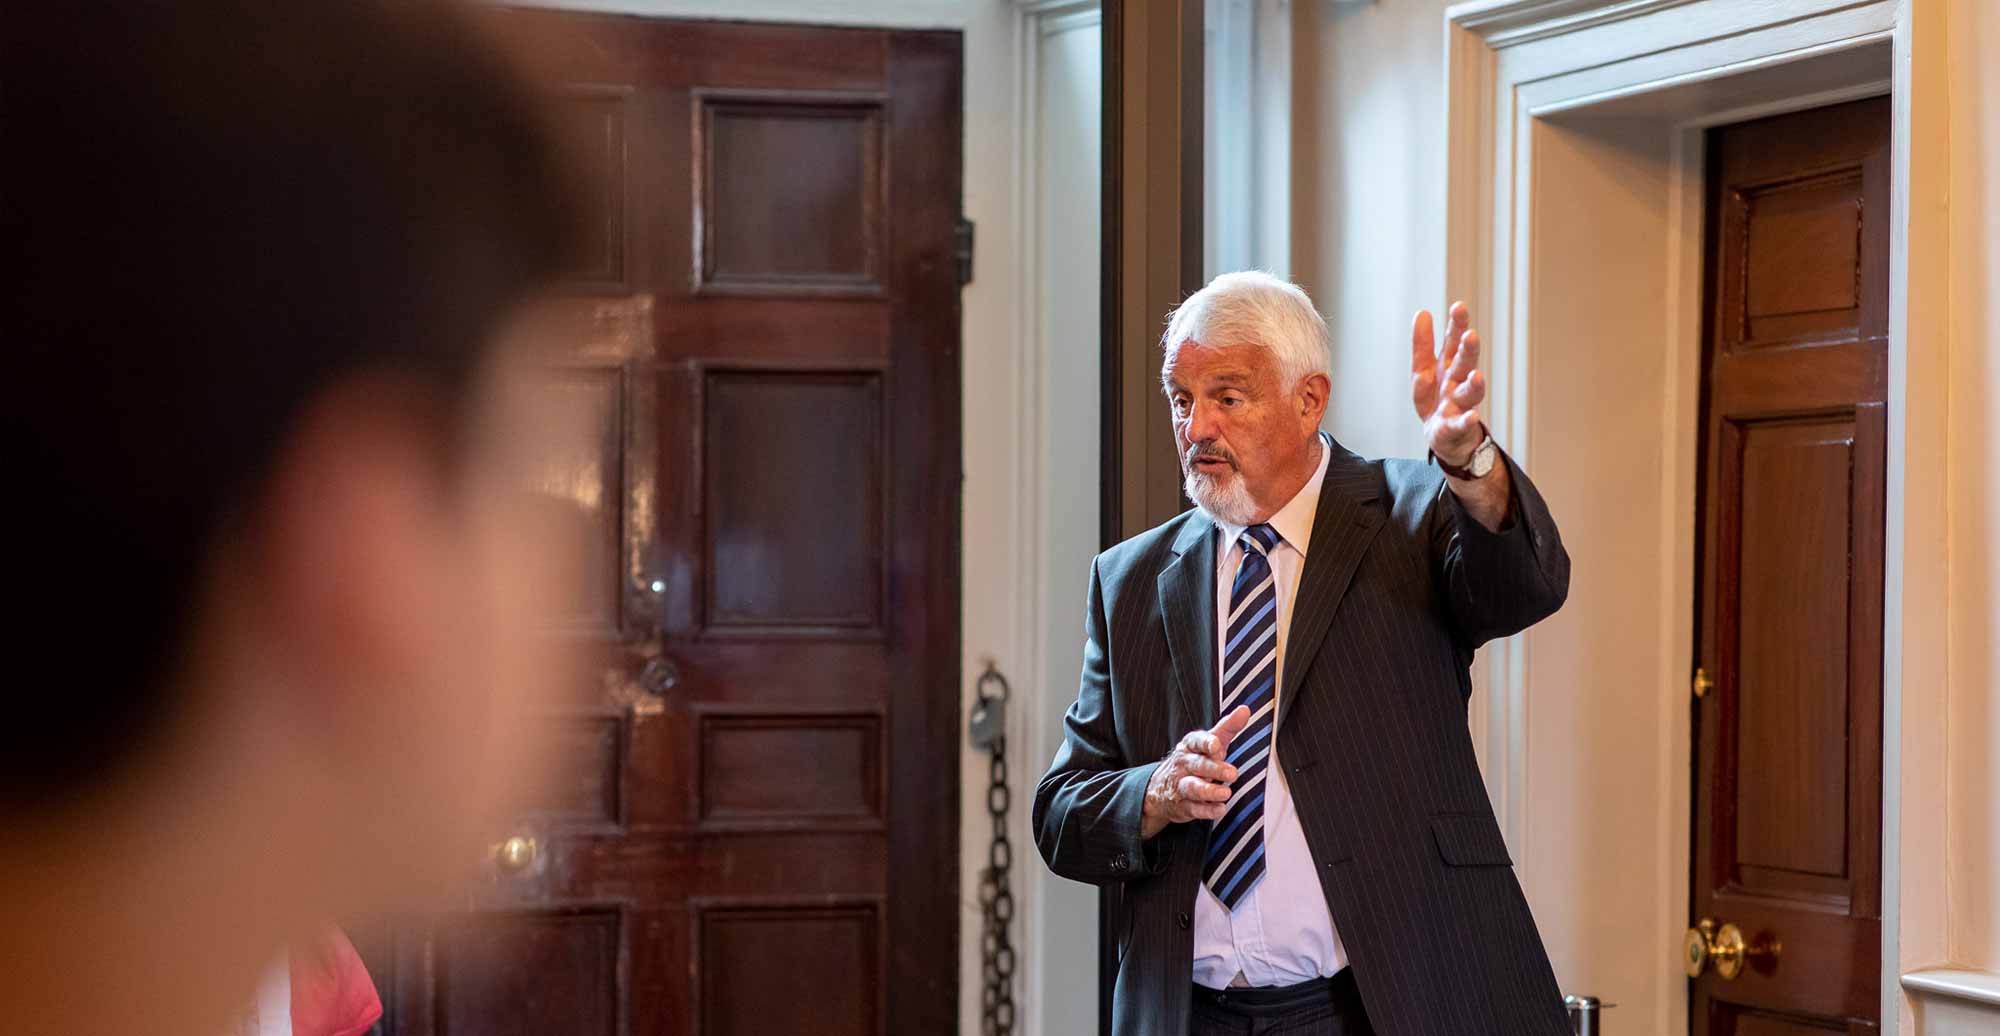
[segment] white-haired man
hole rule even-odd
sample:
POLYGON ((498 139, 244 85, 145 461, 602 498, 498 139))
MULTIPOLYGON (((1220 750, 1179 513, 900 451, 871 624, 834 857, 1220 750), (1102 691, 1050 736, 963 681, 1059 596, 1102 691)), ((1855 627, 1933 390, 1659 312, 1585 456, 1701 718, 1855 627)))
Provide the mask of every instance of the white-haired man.
POLYGON ((1453 305, 1440 357, 1428 313, 1418 313, 1412 335, 1412 393, 1432 462, 1361 459, 1319 431, 1331 384, 1325 324, 1301 289, 1261 272, 1220 276, 1177 309, 1165 336, 1162 376, 1193 510, 1102 553, 1092 565, 1080 696, 1066 717, 1067 737, 1035 794, 1033 824, 1040 852, 1058 875, 1124 889, 1109 933, 1119 951, 1112 1026, 1117 1036, 1356 1036, 1557 1036, 1568 1031, 1556 984, 1478 772, 1465 714, 1474 648, 1551 615, 1566 598, 1569 562, 1552 519, 1530 482, 1495 446, 1476 410, 1486 390, 1465 306, 1453 305))

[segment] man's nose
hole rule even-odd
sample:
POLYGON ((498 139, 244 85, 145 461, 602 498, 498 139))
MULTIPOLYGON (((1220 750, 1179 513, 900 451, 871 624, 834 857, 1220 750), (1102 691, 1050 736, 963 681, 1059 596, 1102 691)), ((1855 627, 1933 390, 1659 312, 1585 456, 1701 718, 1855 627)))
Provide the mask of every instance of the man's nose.
POLYGON ((1198 401, 1190 405, 1183 433, 1188 442, 1192 444, 1208 443, 1219 436, 1218 417, 1215 407, 1198 401))

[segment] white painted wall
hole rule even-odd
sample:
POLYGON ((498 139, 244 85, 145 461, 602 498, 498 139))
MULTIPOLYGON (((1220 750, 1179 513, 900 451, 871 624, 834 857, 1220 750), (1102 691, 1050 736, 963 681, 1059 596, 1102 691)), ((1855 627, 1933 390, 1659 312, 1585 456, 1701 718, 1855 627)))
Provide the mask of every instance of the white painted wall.
POLYGON ((1100 503, 1100 364, 1102 29, 1100 12, 1092 5, 1036 17, 1026 27, 1036 37, 1028 64, 1033 104, 1026 158, 1034 172, 1024 180, 1031 240, 1024 244, 1035 292, 1028 318, 1033 324, 1028 353, 1035 390, 1028 413, 1035 474, 1028 480, 1034 545, 1027 555, 1030 656, 1033 660, 1024 697, 1033 710, 1022 718, 1018 837, 1025 892, 1022 1036, 1067 1036, 1095 1031, 1097 1012, 1097 895, 1093 887, 1055 877, 1043 867, 1025 822, 1029 793, 1063 738, 1062 718, 1078 690, 1087 574, 1098 547, 1100 503))
POLYGON ((1951 110, 1949 117, 1951 238, 1948 431, 1951 462, 1947 488, 1950 565, 1949 705, 1947 854, 1948 952, 1952 963, 2000 973, 2000 765, 2000 711, 1995 702, 1996 681, 2000 679, 2000 548, 2000 466, 1993 463, 2000 436, 1993 409, 2000 398, 2000 334, 1993 310, 2000 297, 2000 74, 1989 58, 2000 45, 2000 5, 1988 0, 1951 0, 1946 41, 1951 110))
POLYGON ((1204 10, 1204 98, 1203 244, 1205 276, 1252 268, 1289 276, 1291 219, 1289 186, 1291 171, 1292 0, 1206 0, 1204 10))
POLYGON ((1539 248, 1594 269, 1608 289, 1567 296, 1561 285, 1575 282, 1559 259, 1535 287, 1531 399, 1560 401, 1560 416, 1545 402, 1530 414, 1531 470, 1562 527, 1573 564, 1569 606, 1527 635, 1531 677, 1524 707, 1526 799, 1515 857, 1563 990, 1617 1003, 1607 1025, 1617 1031, 1641 1031, 1678 1022, 1684 991, 1669 933, 1659 931, 1661 905, 1672 902, 1685 917, 1686 833, 1661 819, 1687 815, 1662 773, 1687 774, 1687 744, 1661 735, 1661 688, 1654 675, 1671 665, 1653 631, 1687 624, 1688 608, 1663 564, 1659 519, 1678 503, 1664 493, 1660 417, 1676 351, 1669 339, 1666 249, 1604 247, 1607 241, 1657 241, 1667 235, 1671 134, 1657 124, 1615 122, 1572 127, 1543 123, 1536 133, 1535 236, 1539 248), (1568 219, 1559 199, 1590 198, 1591 220, 1568 219), (1578 520, 1613 499, 1628 521, 1578 520), (1568 434, 1580 426, 1597 430, 1590 437, 1568 434))
POLYGON ((1335 376, 1326 426, 1345 446, 1367 456, 1423 456, 1423 437, 1408 397, 1410 317, 1420 306, 1435 311, 1444 303, 1443 263, 1445 179, 1439 160, 1443 138, 1443 0, 1390 0, 1377 4, 1339 4, 1315 0, 1294 4, 1292 184, 1292 267, 1296 278, 1326 314, 1334 344, 1335 376))

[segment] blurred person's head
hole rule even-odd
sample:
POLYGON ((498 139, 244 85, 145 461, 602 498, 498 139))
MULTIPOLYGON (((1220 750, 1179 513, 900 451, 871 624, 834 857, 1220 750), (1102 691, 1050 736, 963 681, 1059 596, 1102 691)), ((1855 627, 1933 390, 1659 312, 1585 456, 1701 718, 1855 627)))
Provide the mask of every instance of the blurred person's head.
POLYGON ((5 389, 9 710, 0 727, 0 1002, 13 1032, 215 1032, 284 938, 342 911, 413 908, 467 856, 495 738, 500 706, 547 669, 538 638, 517 635, 551 570, 527 538, 509 481, 502 330, 520 300, 552 273, 567 243, 560 176, 524 89, 457 10, 430 0, 77 2, 12 10, 0 50, 0 119, 7 153, 0 193, 5 389))

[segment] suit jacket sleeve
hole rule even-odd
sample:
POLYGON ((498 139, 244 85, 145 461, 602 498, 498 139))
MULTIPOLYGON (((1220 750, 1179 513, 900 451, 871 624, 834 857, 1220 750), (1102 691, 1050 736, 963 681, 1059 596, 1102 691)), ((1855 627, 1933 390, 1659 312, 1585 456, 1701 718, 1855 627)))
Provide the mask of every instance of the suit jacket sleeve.
POLYGON ((1146 786, 1159 760, 1132 765, 1123 755, 1119 743, 1110 675, 1106 618, 1098 565, 1093 563, 1086 615, 1086 640, 1079 696, 1065 716, 1066 738, 1037 788, 1031 819, 1038 848, 1054 874, 1094 884, 1125 881, 1165 871, 1168 855, 1166 838, 1141 839, 1142 815, 1146 786))
POLYGON ((1468 652, 1489 640, 1510 636, 1554 613, 1566 599, 1569 577, 1569 559, 1553 519, 1534 485, 1508 456, 1501 459, 1508 466, 1513 497, 1507 523, 1498 532, 1487 529, 1467 512, 1447 483, 1442 489, 1432 532, 1433 547, 1458 639, 1468 652))

